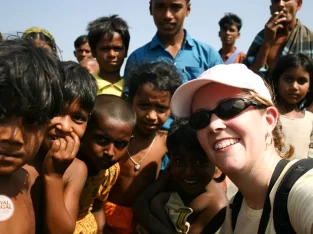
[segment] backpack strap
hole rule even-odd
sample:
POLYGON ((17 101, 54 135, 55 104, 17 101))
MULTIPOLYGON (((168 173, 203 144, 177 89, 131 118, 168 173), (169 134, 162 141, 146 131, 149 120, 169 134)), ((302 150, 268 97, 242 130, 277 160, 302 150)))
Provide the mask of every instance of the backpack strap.
POLYGON ((238 191, 235 196, 233 200, 233 202, 234 203, 230 204, 230 208, 232 213, 231 218, 232 216, 232 229, 235 230, 236 225, 239 212, 240 211, 243 199, 243 197, 240 191, 238 191))
MULTIPOLYGON (((275 169, 271 178, 267 193, 267 194, 262 214, 258 231, 259 234, 261 233, 265 233, 268 221, 270 216, 271 210, 271 206, 270 202, 269 195, 273 187, 279 176, 289 161, 284 159, 283 159, 279 161, 279 162, 275 168, 275 169)), ((239 191, 235 196, 232 204, 230 204, 230 209, 232 209, 232 228, 234 232, 236 225, 236 224, 240 209, 242 204, 243 198, 242 194, 239 191)))
POLYGON ((273 213, 274 225, 276 232, 277 233, 292 234, 296 233, 293 228, 290 222, 288 211, 288 196, 295 182, 303 175, 308 171, 313 168, 313 159, 309 158, 305 159, 302 159, 293 164, 288 170, 284 176, 277 190, 274 201, 273 213))

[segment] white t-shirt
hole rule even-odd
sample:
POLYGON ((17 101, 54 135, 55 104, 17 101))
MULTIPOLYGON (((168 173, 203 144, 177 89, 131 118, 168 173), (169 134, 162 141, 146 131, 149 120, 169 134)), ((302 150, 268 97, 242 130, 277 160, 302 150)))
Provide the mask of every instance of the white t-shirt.
MULTIPOLYGON (((313 221, 313 168, 296 181, 289 194, 287 207, 290 221, 295 232, 301 234, 310 234, 313 221)), ((221 234, 256 234, 258 231, 259 225, 263 210, 254 210, 248 207, 244 198, 238 216, 235 231, 232 230, 231 210, 228 205, 227 209, 225 221, 220 233, 221 234)), ((297 160, 293 160, 286 166, 274 185, 270 194, 271 207, 272 207, 277 189, 283 177, 287 171, 297 160)), ((276 232, 274 227, 273 212, 273 208, 272 208, 267 228, 265 234, 275 234, 276 232)))
POLYGON ((311 140, 311 136, 313 129, 313 115, 311 112, 305 111, 305 116, 302 118, 290 118, 283 115, 280 116, 280 120, 282 127, 283 139, 284 137, 286 148, 288 149, 290 144, 294 146, 295 150, 294 155, 289 160, 296 159, 300 159, 304 158, 313 157, 313 150, 309 148, 311 140))

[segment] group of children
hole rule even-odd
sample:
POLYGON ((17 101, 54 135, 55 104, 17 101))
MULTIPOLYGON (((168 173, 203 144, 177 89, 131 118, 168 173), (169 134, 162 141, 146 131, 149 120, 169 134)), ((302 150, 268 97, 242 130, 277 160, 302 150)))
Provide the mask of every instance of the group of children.
MULTIPOLYGON (((168 215, 178 228, 183 224, 179 219, 180 208, 184 208, 184 203, 190 204, 193 213, 190 230, 202 230, 209 224, 219 228, 218 223, 210 224, 216 214, 220 213, 228 203, 223 190, 212 181, 214 166, 208 160, 195 137, 195 133, 186 123, 173 126, 173 133, 167 138, 167 132, 160 130, 170 113, 170 99, 174 92, 181 84, 181 79, 174 66, 163 62, 141 65, 130 74, 128 86, 128 101, 115 95, 103 94, 96 96, 97 89, 95 79, 83 68, 75 62, 60 62, 50 53, 35 47, 25 40, 3 41, 0 45, 1 119, 0 157, 2 200, 3 204, 8 204, 6 208, 2 205, 0 229, 3 233, 49 233, 135 233, 136 229, 141 230, 136 224, 142 222, 142 226, 147 230, 156 226, 152 218, 151 225, 146 225, 145 212, 155 212, 146 198, 150 191, 144 192, 158 177, 163 156, 167 151, 172 161, 169 167, 164 173, 163 178, 169 174, 172 179, 167 186, 163 187, 155 198, 157 204, 164 199, 163 193, 171 191, 177 195, 171 195, 172 205, 168 203, 169 208, 168 215), (181 148, 180 141, 192 144, 181 148), (132 206, 134 205, 137 217, 133 218, 132 206), (193 153, 197 153, 199 158, 195 162, 193 153), (11 101, 8 106, 7 97, 11 101), (17 221, 21 225, 14 225, 17 221)), ((149 188, 154 190, 159 182, 149 188)), ((160 223, 164 217, 161 212, 160 223)), ((219 218, 219 226, 223 219, 219 218)), ((163 230, 160 225, 157 230, 163 230)), ((154 205, 157 210, 160 206, 154 205)))
MULTIPOLYGON (((170 100, 175 91, 183 82, 182 75, 174 64, 162 61, 149 61, 145 63, 128 65, 127 77, 120 77, 121 67, 128 53, 130 38, 127 23, 117 15, 99 18, 88 25, 88 36, 79 37, 75 42, 75 55, 80 63, 59 61, 55 39, 48 31, 38 28, 29 28, 20 39, 0 42, 0 233, 115 233, 119 234, 138 233, 216 233, 223 223, 228 200, 226 195, 225 178, 209 160, 197 139, 195 130, 191 129, 187 119, 175 119, 169 130, 164 127, 170 116, 170 100), (164 158, 166 154, 170 159, 164 170, 164 158)), ((281 113, 280 122, 286 145, 294 150, 294 158, 313 157, 313 112, 311 84, 313 77, 313 61, 303 54, 290 54, 279 59, 268 80, 275 92, 275 102, 281 113)), ((138 59, 134 53, 133 59, 138 59)))

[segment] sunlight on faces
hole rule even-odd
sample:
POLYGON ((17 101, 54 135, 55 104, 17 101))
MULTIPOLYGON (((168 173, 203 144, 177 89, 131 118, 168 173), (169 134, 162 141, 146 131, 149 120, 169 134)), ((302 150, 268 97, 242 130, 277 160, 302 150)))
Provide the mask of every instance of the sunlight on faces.
POLYGON ((192 151, 185 148, 186 147, 180 146, 182 147, 172 149, 170 152, 170 172, 173 179, 180 187, 184 192, 190 195, 197 195, 203 192, 212 179, 215 171, 215 167, 210 161, 203 150, 199 149, 196 149, 192 151))
MULTIPOLYGON (((264 111, 258 110, 251 106, 233 118, 226 120, 219 119, 214 113, 211 117, 211 120, 208 126, 197 131, 198 138, 201 145, 212 162, 226 174, 238 171, 249 171, 257 161, 262 160, 264 156, 265 142, 266 133, 271 133, 276 125, 278 114, 276 108, 268 108, 264 111)), ((202 109, 211 110, 215 108, 222 101, 229 99, 248 96, 242 89, 228 86, 216 83, 211 83, 199 89, 194 95, 192 105, 192 112, 202 109)))
POLYGON ((9 175, 11 174, 33 159, 37 153, 43 140, 46 133, 47 128, 47 124, 29 125, 31 124, 24 123, 21 117, 10 117, 9 119, 0 119, 0 175, 9 175))
POLYGON ((45 150, 49 150, 56 139, 60 138, 64 138, 67 136, 71 136, 72 131, 81 139, 85 132, 87 126, 87 122, 89 117, 89 113, 83 110, 80 106, 79 102, 77 100, 68 105, 67 105, 59 116, 57 116, 50 120, 48 127, 47 134, 43 143, 43 147, 45 150))
POLYGON ((116 120, 110 117, 105 116, 101 116, 101 114, 97 114, 93 119, 88 128, 84 137, 83 144, 84 149, 86 154, 91 162, 93 166, 99 170, 107 169, 122 159, 126 155, 129 143, 132 137, 132 133, 133 129, 129 124, 120 120, 116 120))
POLYGON ((154 133, 161 128, 166 121, 170 114, 170 102, 171 96, 170 91, 162 91, 155 88, 153 84, 147 83, 139 88, 136 94, 133 99, 133 106, 136 113, 137 119, 136 125, 142 133, 149 135, 154 133))

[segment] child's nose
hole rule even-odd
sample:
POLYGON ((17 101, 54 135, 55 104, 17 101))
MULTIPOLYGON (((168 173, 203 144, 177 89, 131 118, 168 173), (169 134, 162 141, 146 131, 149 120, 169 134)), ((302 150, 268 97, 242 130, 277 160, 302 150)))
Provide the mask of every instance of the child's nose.
POLYGON ((107 156, 112 157, 115 155, 114 150, 114 143, 109 143, 111 144, 108 144, 105 150, 104 151, 104 152, 107 156))
POLYGON ((153 120, 157 119, 157 112, 154 110, 150 110, 147 114, 147 118, 151 120, 153 120))
POLYGON ((70 116, 61 116, 63 117, 58 117, 58 121, 59 120, 56 126, 56 128, 66 133, 69 133, 73 131, 72 121, 71 120, 70 116))

